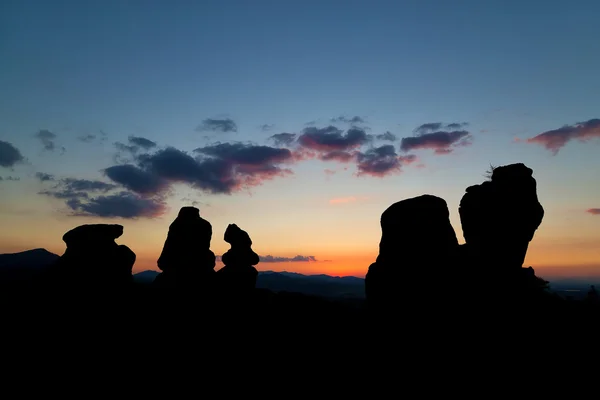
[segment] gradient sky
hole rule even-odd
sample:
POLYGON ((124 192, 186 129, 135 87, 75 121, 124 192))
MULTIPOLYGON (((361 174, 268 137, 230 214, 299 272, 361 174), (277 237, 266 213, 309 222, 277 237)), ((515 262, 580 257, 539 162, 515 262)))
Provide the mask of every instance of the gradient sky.
POLYGON ((540 276, 600 276, 600 61, 600 3, 595 1, 341 1, 197 1, 11 1, 0 2, 0 254, 42 247, 59 254, 64 253, 63 233, 83 223, 122 223, 126 229, 119 241, 137 252, 135 271, 154 269, 169 226, 181 206, 195 204, 213 225, 212 251, 220 255, 230 247, 222 240, 226 225, 235 222, 252 236, 254 251, 266 257, 257 269, 363 276, 377 254, 380 237, 379 216, 391 203, 428 192, 446 199, 459 241, 464 242, 457 209, 465 187, 483 182, 488 167, 522 162, 533 169, 546 215, 530 246, 526 261, 540 276))

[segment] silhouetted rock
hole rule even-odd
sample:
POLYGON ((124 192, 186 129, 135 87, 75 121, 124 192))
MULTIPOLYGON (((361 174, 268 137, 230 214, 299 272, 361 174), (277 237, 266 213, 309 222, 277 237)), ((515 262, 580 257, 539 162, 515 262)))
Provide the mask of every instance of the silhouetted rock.
POLYGON ((381 309, 390 307, 402 297, 413 296, 415 292, 437 283, 443 285, 450 263, 454 259, 458 244, 455 232, 450 223, 446 200, 432 195, 423 195, 394 203, 382 213, 381 220, 382 237, 379 246, 379 254, 375 263, 370 266, 365 279, 365 287, 367 300, 371 309, 381 309))
POLYGON ((198 288, 198 284, 210 288, 214 279, 216 260, 214 253, 209 249, 212 236, 212 226, 208 221, 200 217, 199 209, 195 207, 181 207, 178 215, 169 227, 167 238, 160 256, 157 262, 159 269, 163 271, 155 280, 156 285, 164 287, 193 287, 198 288))
POLYGON ((101 287, 130 284, 132 280, 132 268, 136 259, 135 253, 126 246, 117 244, 115 240, 123 234, 123 226, 115 224, 91 224, 78 226, 64 234, 63 239, 67 246, 66 251, 55 264, 52 269, 53 278, 58 280, 60 285, 65 284, 70 286, 83 284, 101 287))
POLYGON ((235 224, 229 224, 224 235, 224 240, 231 245, 230 250, 223 254, 221 258, 224 265, 217 273, 222 290, 228 295, 235 296, 242 296, 251 293, 255 287, 258 272, 254 266, 258 264, 260 260, 258 254, 251 249, 252 242, 247 232, 243 231, 235 224))
POLYGON ((488 282, 487 289, 491 289, 495 284, 504 286, 512 285, 516 288, 531 287, 524 282, 536 283, 535 274, 530 271, 521 271, 529 244, 542 221, 544 214, 544 210, 537 197, 535 180, 533 176, 533 170, 520 163, 493 168, 491 179, 481 184, 468 187, 460 203, 459 211, 463 233, 466 243, 461 250, 465 266, 470 269, 470 273, 478 275, 481 280, 488 282))

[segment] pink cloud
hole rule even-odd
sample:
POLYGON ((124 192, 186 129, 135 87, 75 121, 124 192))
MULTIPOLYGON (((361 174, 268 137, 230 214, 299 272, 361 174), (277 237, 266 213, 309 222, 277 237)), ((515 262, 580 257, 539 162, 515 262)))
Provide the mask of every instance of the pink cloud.
POLYGON ((363 201, 368 199, 370 198, 365 196, 357 197, 353 196, 350 196, 346 197, 334 198, 329 200, 329 204, 335 205, 338 204, 345 204, 358 202, 363 201))
POLYGON ((600 138, 600 119, 591 119, 584 122, 580 122, 573 125, 566 125, 560 128, 541 133, 534 137, 527 139, 527 142, 541 145, 552 152, 555 156, 560 149, 566 145, 570 141, 576 139, 583 142, 587 141, 593 138, 600 138))

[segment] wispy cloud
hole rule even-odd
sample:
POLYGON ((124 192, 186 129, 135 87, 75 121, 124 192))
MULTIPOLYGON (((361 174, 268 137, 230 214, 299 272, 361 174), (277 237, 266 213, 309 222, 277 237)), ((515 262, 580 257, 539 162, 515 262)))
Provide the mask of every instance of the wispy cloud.
POLYGON ((571 125, 566 125, 560 128, 541 133, 534 137, 527 139, 527 143, 532 143, 541 145, 552 152, 555 155, 570 141, 575 139, 580 141, 585 142, 593 138, 600 138, 600 119, 591 119, 585 122, 581 122, 571 125))
POLYGON ((424 123, 414 130, 415 135, 411 137, 404 137, 401 141, 400 149, 405 152, 423 149, 430 149, 434 150, 435 154, 448 154, 452 152, 454 148, 459 147, 468 146, 472 144, 473 137, 468 130, 460 129, 469 124, 465 122, 461 123, 454 123, 444 124, 440 122, 424 123))
POLYGON ((230 118, 218 119, 212 118, 208 118, 203 120, 201 124, 195 130, 200 132, 205 131, 220 132, 224 133, 233 132, 237 132, 238 128, 236 122, 230 118))
POLYGON ((370 199, 370 197, 366 196, 349 196, 347 197, 342 197, 334 198, 329 200, 329 204, 333 205, 344 204, 360 202, 370 199))
POLYGON ((56 134, 48 130, 44 129, 42 129, 37 132, 34 136, 41 142, 45 150, 49 151, 53 151, 55 148, 55 140, 57 136, 56 134))
POLYGON ((600 215, 600 208, 591 208, 587 210, 587 212, 593 215, 600 215))

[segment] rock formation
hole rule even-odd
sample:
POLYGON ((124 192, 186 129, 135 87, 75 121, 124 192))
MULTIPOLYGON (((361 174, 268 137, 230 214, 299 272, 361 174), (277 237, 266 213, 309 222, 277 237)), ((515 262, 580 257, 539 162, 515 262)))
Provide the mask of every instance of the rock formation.
POLYGON ((212 236, 212 224, 201 217, 197 207, 181 207, 178 215, 169 227, 167 238, 160 256, 157 262, 159 269, 163 272, 155 279, 156 285, 175 287, 206 285, 211 286, 215 273, 216 257, 210 249, 210 244, 212 236))
POLYGON ((91 286, 100 287, 131 284, 132 280, 132 269, 136 259, 135 253, 126 246, 117 244, 115 240, 123 234, 123 226, 115 224, 91 224, 78 226, 64 234, 63 239, 67 246, 66 250, 52 269, 52 273, 57 280, 59 285, 79 285, 86 288, 91 286))
POLYGON ((515 283, 524 279, 531 280, 532 271, 524 272, 522 268, 529 244, 542 221, 544 214, 544 210, 537 197, 536 188, 536 181, 533 177, 533 170, 520 163, 494 168, 490 180, 478 185, 468 187, 460 203, 459 211, 463 233, 466 243, 462 249, 465 265, 478 274, 483 280, 500 285, 515 283))
POLYGON ((224 240, 231 245, 230 249, 222 255, 222 260, 224 267, 217 272, 220 284, 223 291, 226 295, 235 297, 245 295, 252 292, 255 287, 258 272, 254 266, 260 262, 258 254, 251 249, 252 242, 247 232, 241 229, 235 224, 229 224, 224 235, 224 240))
POLYGON ((450 223, 446 201, 441 198, 430 195, 424 195, 403 200, 393 204, 382 213, 380 222, 382 233, 377 260, 370 266, 365 279, 365 287, 368 304, 370 309, 381 309, 394 304, 403 296, 419 296, 421 291, 434 285, 443 284, 458 247, 458 241, 454 230, 450 223))

